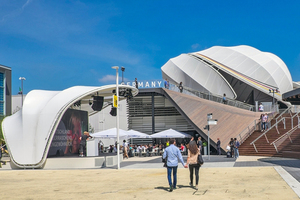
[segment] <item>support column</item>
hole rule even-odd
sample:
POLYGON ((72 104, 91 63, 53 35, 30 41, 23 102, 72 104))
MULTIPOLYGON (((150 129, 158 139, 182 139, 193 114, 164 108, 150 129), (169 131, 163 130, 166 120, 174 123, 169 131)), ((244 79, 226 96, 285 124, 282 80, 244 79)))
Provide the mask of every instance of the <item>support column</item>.
POLYGON ((154 98, 154 94, 153 92, 151 97, 152 99, 151 103, 152 101, 152 134, 156 133, 155 132, 155 115, 154 104, 155 106, 154 98))

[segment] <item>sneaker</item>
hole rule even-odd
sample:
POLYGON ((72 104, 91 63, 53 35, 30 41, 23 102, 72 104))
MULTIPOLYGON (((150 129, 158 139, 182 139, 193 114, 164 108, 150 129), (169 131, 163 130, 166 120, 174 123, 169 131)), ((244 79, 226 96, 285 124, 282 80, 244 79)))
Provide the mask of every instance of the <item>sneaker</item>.
POLYGON ((198 185, 197 186, 196 184, 195 189, 198 190, 198 185))
POLYGON ((192 187, 193 187, 193 185, 190 181, 189 185, 192 187))
POLYGON ((173 190, 173 186, 170 186, 170 190, 168 191, 172 192, 173 190))
POLYGON ((177 187, 175 186, 173 186, 173 190, 177 189, 177 187))

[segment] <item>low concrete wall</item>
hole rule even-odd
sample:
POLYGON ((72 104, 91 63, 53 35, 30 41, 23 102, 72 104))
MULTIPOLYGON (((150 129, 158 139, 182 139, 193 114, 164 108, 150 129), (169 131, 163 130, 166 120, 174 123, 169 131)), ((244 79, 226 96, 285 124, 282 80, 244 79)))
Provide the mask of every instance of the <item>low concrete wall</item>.
MULTIPOLYGON (((116 166, 117 164, 117 155, 113 155, 115 156, 110 156, 92 157, 88 157, 68 158, 48 158, 45 165, 44 169, 70 169, 91 168, 99 168, 116 166)), ((120 162, 122 162, 123 158, 122 154, 119 155, 120 159, 120 162)))

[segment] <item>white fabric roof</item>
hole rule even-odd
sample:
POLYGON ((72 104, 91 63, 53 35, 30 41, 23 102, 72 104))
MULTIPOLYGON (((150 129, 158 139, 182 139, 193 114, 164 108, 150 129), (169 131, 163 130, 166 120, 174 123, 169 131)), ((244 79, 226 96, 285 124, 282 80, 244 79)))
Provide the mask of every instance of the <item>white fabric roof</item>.
MULTIPOLYGON (((28 93, 24 101, 23 107, 21 110, 14 114, 5 118, 2 123, 2 129, 5 140, 6 141, 11 158, 12 165, 15 165, 16 168, 42 168, 44 164, 53 138, 58 125, 65 112, 77 101, 81 100, 81 109, 88 108, 91 110, 89 103, 89 99, 92 99, 94 95, 98 96, 103 96, 105 101, 111 102, 112 92, 116 87, 116 85, 105 85, 107 86, 96 87, 80 86, 76 86, 60 91, 54 91, 34 90, 28 93)), ((135 87, 124 85, 119 85, 119 88, 127 88, 132 90, 133 96, 137 95, 138 91, 135 87)))
POLYGON ((236 95, 234 91, 224 77, 217 71, 213 68, 198 60, 196 58, 186 54, 181 54, 181 55, 171 59, 161 68, 163 74, 163 78, 169 80, 170 82, 177 83, 183 82, 183 85, 201 92, 207 92, 209 91, 215 94, 223 95, 223 93, 226 93, 227 97, 235 99, 236 95))
POLYGON ((167 129, 169 130, 162 131, 151 135, 152 138, 184 138, 188 137, 186 138, 191 138, 192 136, 188 134, 181 132, 171 129, 167 129))
MULTIPOLYGON (((215 46, 197 53, 208 57, 230 68, 242 74, 255 80, 268 85, 272 88, 277 87, 281 94, 289 91, 293 89, 291 75, 287 67, 283 61, 277 56, 271 53, 259 51, 258 49, 244 45, 240 45, 242 46, 228 47, 215 46)), ((250 83, 244 79, 249 84, 261 90, 268 94, 269 92, 269 88, 264 89, 260 86, 256 87, 256 84, 250 83)), ((278 99, 282 97, 277 96, 278 99)))
MULTIPOLYGON (((116 138, 117 136, 117 130, 116 128, 113 128, 109 129, 95 133, 89 134, 93 137, 98 138, 116 138)), ((123 139, 126 139, 128 135, 126 130, 119 129, 119 137, 123 139)))
POLYGON ((127 134, 128 134, 130 138, 152 138, 151 135, 146 134, 138 131, 133 130, 129 130, 128 132, 127 130, 127 134))
MULTIPOLYGON (((136 138, 151 138, 151 136, 144 133, 139 132, 137 131, 131 130, 127 131, 120 129, 119 130, 119 136, 123 141, 123 139, 136 138)), ((117 130, 116 128, 113 128, 99 132, 91 134, 89 134, 93 137, 98 138, 116 138, 117 136, 117 130)))
POLYGON ((219 69, 225 71, 232 76, 271 96, 268 89, 279 89, 280 94, 275 93, 275 98, 281 100, 281 94, 285 93, 293 89, 293 85, 291 75, 285 63, 277 56, 268 52, 263 52, 250 46, 242 45, 241 46, 227 47, 215 46, 205 50, 188 54, 183 54, 169 60, 166 64, 161 67, 163 78, 175 83, 183 82, 183 86, 191 88, 201 92, 205 92, 209 91, 222 96, 225 92, 227 97, 232 98, 236 98, 236 94, 235 92, 227 81, 218 70, 219 69), (208 61, 214 65, 213 66, 203 61, 208 61))

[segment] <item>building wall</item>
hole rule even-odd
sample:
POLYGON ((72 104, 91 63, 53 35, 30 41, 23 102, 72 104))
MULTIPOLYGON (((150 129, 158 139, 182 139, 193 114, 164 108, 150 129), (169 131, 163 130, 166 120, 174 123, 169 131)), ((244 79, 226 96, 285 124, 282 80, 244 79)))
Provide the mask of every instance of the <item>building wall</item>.
MULTIPOLYGON (((176 109, 171 103, 170 101, 163 96, 154 96, 154 133, 166 130, 171 128, 175 130, 184 132, 195 131, 192 127, 183 117, 176 109)), ((128 113, 129 129, 136 130, 148 134, 152 134, 153 129, 152 122, 153 124, 152 117, 152 97, 150 91, 147 96, 140 96, 138 95, 128 102, 128 108, 129 112, 128 113)))
MULTIPOLYGON (((112 106, 108 106, 101 111, 89 117, 89 122, 90 126, 93 130, 94 133, 98 132, 112 128, 116 127, 116 117, 110 115, 111 107, 112 106)), ((120 114, 119 121, 119 128, 124 130, 128 130, 127 127, 128 127, 127 118, 127 111, 126 107, 127 105, 126 100, 123 100, 119 102, 120 107, 119 110, 120 114)))
POLYGON ((0 66, 0 73, 4 75, 0 77, 3 78, 3 81, 0 86, 2 90, 0 94, 0 98, 2 102, 3 100, 3 108, 0 109, 0 115, 8 116, 12 114, 12 103, 11 84, 11 68, 1 65, 0 66))

